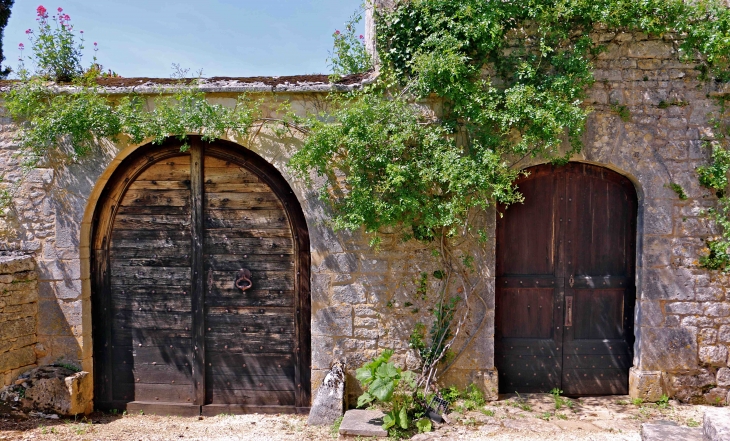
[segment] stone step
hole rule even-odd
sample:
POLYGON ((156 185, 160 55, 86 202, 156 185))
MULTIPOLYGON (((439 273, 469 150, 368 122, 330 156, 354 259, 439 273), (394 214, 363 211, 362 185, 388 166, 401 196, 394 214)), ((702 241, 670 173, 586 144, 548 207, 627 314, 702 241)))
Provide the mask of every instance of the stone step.
POLYGON ((382 427, 384 413, 379 411, 353 409, 346 412, 340 425, 339 432, 340 435, 362 437, 387 437, 388 433, 382 427))
POLYGON ((709 441, 730 441, 730 408, 714 408, 706 410, 703 419, 703 429, 704 440, 709 441))
POLYGON ((641 427, 641 441, 672 441, 676 440, 689 441, 703 441, 703 434, 701 428, 696 428, 682 427, 670 422, 657 422, 653 423, 644 423, 641 427))

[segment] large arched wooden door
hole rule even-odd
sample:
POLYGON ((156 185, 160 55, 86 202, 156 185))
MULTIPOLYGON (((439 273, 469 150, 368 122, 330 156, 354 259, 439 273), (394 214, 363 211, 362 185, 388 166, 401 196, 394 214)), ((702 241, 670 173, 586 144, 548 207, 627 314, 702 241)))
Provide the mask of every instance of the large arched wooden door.
POLYGON ((283 177, 269 164, 255 154, 228 142, 205 143, 194 137, 189 150, 181 153, 179 141, 145 149, 125 160, 109 181, 95 213, 93 236, 93 323, 95 374, 95 401, 97 408, 189 415, 250 412, 293 412, 307 408, 310 401, 310 341, 309 248, 308 233, 301 208, 283 177))
POLYGON ((635 190, 628 179, 607 169, 587 164, 572 163, 561 167, 543 165, 528 169, 529 175, 516 183, 526 202, 499 209, 505 216, 497 221, 495 359, 501 392, 545 392, 558 388, 571 395, 624 394, 628 392, 628 370, 632 363, 636 223, 637 203, 635 190))

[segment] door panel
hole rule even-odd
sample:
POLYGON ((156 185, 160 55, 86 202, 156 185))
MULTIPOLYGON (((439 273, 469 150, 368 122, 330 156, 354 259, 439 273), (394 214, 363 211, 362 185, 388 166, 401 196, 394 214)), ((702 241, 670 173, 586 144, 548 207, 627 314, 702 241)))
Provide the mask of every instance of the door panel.
POLYGON ((572 395, 627 393, 629 368, 631 364, 633 339, 634 271, 636 199, 632 184, 624 177, 601 167, 573 163, 563 167, 541 166, 530 169, 530 175, 516 183, 525 196, 525 204, 509 207, 497 225, 497 252, 495 361, 500 377, 500 389, 504 392, 546 392, 555 386, 572 395), (541 295, 524 280, 516 287, 516 273, 527 275, 539 275, 555 285, 553 296, 541 295), (553 305, 552 323, 546 320, 547 314, 534 312, 533 304, 548 308, 553 305), (548 388, 533 379, 556 374, 558 378, 548 388), (548 340, 548 329, 552 330, 554 348, 550 353, 542 347, 548 340), (532 363, 520 363, 525 355, 537 356, 532 363), (533 352, 540 347, 539 356, 533 352))
POLYGON ((170 143, 147 153, 132 155, 111 178, 95 214, 92 297, 95 364, 95 404, 101 409, 129 409, 168 414, 193 415, 215 412, 293 412, 309 406, 309 242, 303 215, 284 179, 269 164, 252 154, 239 152, 224 143, 206 144, 195 138, 188 152, 181 153, 179 144, 170 143), (250 270, 251 289, 242 290, 234 285, 242 267, 250 270))
POLYGON ((120 209, 125 213, 115 219, 111 235, 110 253, 112 320, 111 339, 114 364, 112 368, 113 382, 113 400, 190 404, 192 399, 191 352, 191 314, 189 305, 190 277, 190 155, 179 154, 149 166, 138 176, 120 201, 120 209))
POLYGON ((245 404, 294 405, 295 401, 282 401, 282 397, 293 397, 296 389, 293 356, 295 349, 294 284, 294 241, 284 206, 269 186, 237 162, 205 155, 204 164, 205 218, 211 219, 204 237, 204 269, 208 278, 206 297, 206 347, 208 364, 206 372, 206 404, 245 404), (250 272, 250 288, 242 291, 235 284, 239 271, 245 268, 250 272), (236 220, 243 220, 249 225, 256 225, 256 230, 234 228, 236 220), (287 392, 291 395, 271 395, 265 400, 267 391, 287 392), (231 223, 213 224, 212 219, 229 219, 231 223), (238 176, 242 181, 232 181, 230 176, 238 176), (288 355, 289 359, 283 360, 280 355, 288 355))
POLYGON ((516 204, 500 211, 504 213, 504 218, 497 221, 497 232, 495 344, 495 364, 498 370, 500 390, 514 392, 545 391, 560 386, 562 351, 561 306, 563 281, 555 275, 560 264, 556 238, 560 233, 560 222, 556 221, 556 207, 562 203, 562 177, 540 169, 531 174, 531 178, 518 183, 527 203, 516 204))

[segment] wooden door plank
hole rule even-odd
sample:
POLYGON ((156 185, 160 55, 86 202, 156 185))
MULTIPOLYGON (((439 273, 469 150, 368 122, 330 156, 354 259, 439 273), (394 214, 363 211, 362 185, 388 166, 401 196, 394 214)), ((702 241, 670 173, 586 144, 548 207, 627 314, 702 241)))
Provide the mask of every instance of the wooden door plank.
POLYGON ((191 141, 190 153, 191 157, 190 175, 191 187, 191 234, 192 238, 191 247, 191 292, 193 343, 192 371, 193 375, 193 404, 200 405, 204 404, 205 397, 205 318, 204 259, 203 255, 204 233, 203 208, 205 196, 203 178, 204 163, 203 146, 201 141, 197 139, 191 141))

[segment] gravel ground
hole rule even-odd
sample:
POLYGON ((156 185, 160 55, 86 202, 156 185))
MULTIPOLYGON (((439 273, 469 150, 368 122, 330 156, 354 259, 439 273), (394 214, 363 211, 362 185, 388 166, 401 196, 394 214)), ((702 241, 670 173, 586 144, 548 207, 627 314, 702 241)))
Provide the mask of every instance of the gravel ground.
MULTIPOLYGON (((435 432, 415 436, 413 441, 442 440, 535 440, 545 441, 562 440, 639 440, 640 423, 658 421, 692 427, 701 423, 705 406, 685 405, 672 401, 663 409, 653 404, 631 404, 628 397, 595 397, 572 400, 572 407, 563 406, 557 411, 553 397, 546 394, 535 394, 520 397, 508 395, 475 411, 454 412, 450 414, 452 424, 439 426, 435 432)), ((111 440, 131 441, 154 440, 334 440, 331 427, 310 427, 306 425, 306 417, 294 415, 222 415, 205 418, 190 418, 148 415, 114 415, 95 413, 84 419, 75 420, 11 417, 0 410, 0 440, 72 440, 76 441, 111 440)))

